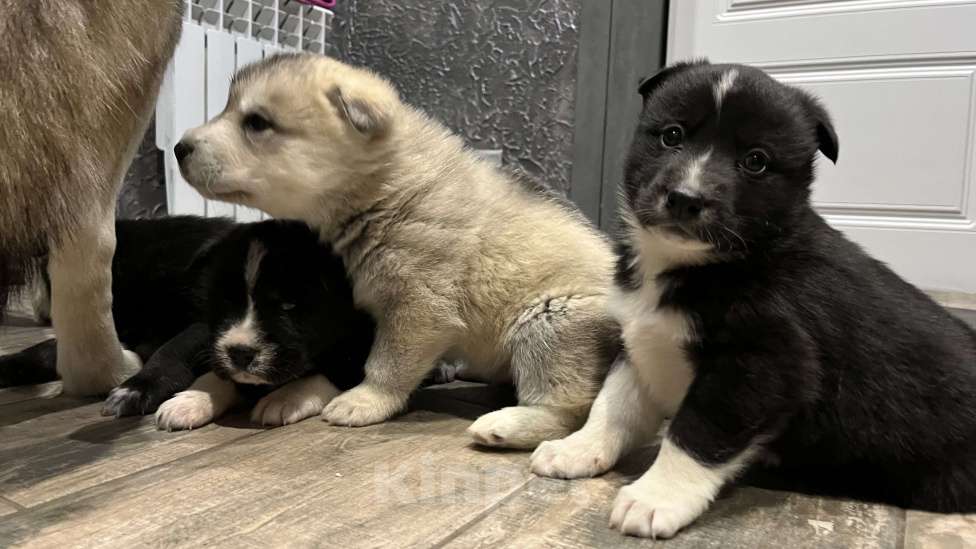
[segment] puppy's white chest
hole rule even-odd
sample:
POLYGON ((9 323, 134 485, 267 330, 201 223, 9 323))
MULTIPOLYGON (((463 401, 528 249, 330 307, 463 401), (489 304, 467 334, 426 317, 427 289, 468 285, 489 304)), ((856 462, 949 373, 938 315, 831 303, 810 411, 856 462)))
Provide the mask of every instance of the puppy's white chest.
POLYGON ((688 359, 685 347, 692 337, 691 325, 686 315, 672 309, 661 309, 657 307, 659 296, 655 288, 632 292, 617 291, 611 302, 612 312, 620 324, 628 355, 642 385, 643 394, 666 415, 673 415, 680 405, 694 376, 694 371, 688 359))

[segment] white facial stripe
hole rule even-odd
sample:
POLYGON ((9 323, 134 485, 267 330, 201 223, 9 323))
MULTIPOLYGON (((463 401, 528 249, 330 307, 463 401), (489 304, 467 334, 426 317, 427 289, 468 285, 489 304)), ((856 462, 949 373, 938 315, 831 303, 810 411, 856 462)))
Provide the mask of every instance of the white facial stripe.
POLYGON ((725 72, 719 80, 714 86, 713 91, 717 110, 720 111, 725 96, 732 87, 738 75, 737 69, 730 69, 729 71, 725 72))
POLYGON ((257 329, 255 318, 255 313, 253 304, 249 297, 247 311, 244 318, 234 324, 221 335, 217 342, 217 346, 222 350, 234 346, 240 346, 256 348, 261 344, 261 335, 257 329))
POLYGON ((257 279, 261 262, 267 251, 260 242, 254 241, 249 248, 245 268, 245 279, 247 286, 248 297, 250 306, 250 296, 253 292, 257 279))
POLYGON ((710 147, 705 153, 691 160, 686 167, 684 177, 678 190, 691 195, 700 194, 701 190, 701 181, 704 168, 713 150, 710 147))
POLYGON ((218 358, 232 374, 233 379, 241 383, 261 384, 267 382, 260 375, 261 369, 270 359, 270 352, 266 348, 257 320, 255 307, 252 296, 258 276, 261 263, 266 253, 264 246, 258 242, 252 242, 249 248, 245 268, 245 280, 247 288, 247 307, 245 316, 229 328, 217 339, 216 346, 218 358), (252 348, 258 351, 250 368, 251 372, 239 372, 234 369, 227 354, 227 349, 237 346, 252 348))
POLYGON ((217 340, 216 346, 218 359, 222 362, 235 381, 242 383, 261 384, 267 382, 261 375, 262 369, 271 361, 273 353, 263 341, 263 335, 258 327, 253 303, 249 298, 247 311, 244 318, 230 327, 217 340), (236 346, 252 348, 258 351, 250 368, 250 372, 238 372, 232 365, 226 350, 236 346))

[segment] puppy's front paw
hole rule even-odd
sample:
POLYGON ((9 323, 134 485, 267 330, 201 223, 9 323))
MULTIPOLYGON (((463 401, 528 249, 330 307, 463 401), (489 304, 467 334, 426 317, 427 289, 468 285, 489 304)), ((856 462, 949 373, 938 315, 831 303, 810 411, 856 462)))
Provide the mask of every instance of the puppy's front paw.
POLYGON ((204 392, 191 389, 177 394, 159 406, 155 416, 156 425, 158 429, 167 431, 193 429, 211 422, 214 418, 214 408, 211 396, 204 392))
POLYGON ((127 387, 123 385, 112 390, 103 404, 101 414, 105 416, 111 416, 120 417, 136 415, 143 415, 154 412, 158 406, 158 402, 153 395, 135 388, 127 387))
POLYGON ((253 409, 251 416, 251 421, 268 426, 278 426, 292 424, 320 413, 328 402, 340 392, 329 381, 322 376, 314 376, 289 383, 262 398, 253 409))
POLYGON ((607 471, 614 465, 614 459, 604 444, 598 441, 588 440, 578 432, 564 439, 542 442, 531 456, 531 471, 537 475, 555 478, 570 479, 594 477, 607 471))
POLYGON ((322 418, 333 425, 352 426, 364 426, 382 422, 388 419, 400 411, 405 402, 403 398, 367 385, 360 385, 338 396, 327 405, 322 413, 322 418))
POLYGON ((543 441, 564 438, 576 429, 574 416, 562 412, 541 407, 519 405, 507 407, 481 416, 466 430, 477 444, 493 447, 523 449, 534 449, 543 441))
POLYGON ((482 415, 468 427, 467 432, 476 442, 482 445, 496 447, 508 447, 511 439, 523 428, 517 413, 511 413, 507 408, 482 415))
POLYGON ((618 493, 613 505, 610 521, 611 528, 620 530, 623 534, 648 538, 671 538, 681 529, 697 518, 708 506, 709 500, 675 492, 670 493, 661 487, 643 485, 639 481, 622 488, 618 493))

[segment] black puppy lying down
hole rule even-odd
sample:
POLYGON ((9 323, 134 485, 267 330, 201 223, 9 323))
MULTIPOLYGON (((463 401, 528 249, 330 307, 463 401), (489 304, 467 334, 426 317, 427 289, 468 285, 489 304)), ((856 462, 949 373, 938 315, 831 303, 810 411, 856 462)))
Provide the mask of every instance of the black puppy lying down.
POLYGON ((610 525, 630 535, 668 537, 700 516, 724 484, 761 459, 772 458, 828 491, 879 499, 907 507, 946 512, 976 512, 976 333, 826 223, 812 208, 809 199, 817 151, 836 161, 839 143, 825 109, 804 91, 781 84, 756 68, 700 62, 673 66, 641 84, 644 105, 625 171, 623 216, 628 224, 620 244, 615 311, 620 321, 629 359, 610 373, 583 429, 565 439, 540 445, 532 461, 535 472, 556 477, 588 477, 608 470, 624 451, 656 432, 664 417, 672 417, 656 461, 641 478, 621 490, 611 511, 610 525))
MULTIPOLYGON (((122 343, 139 354, 145 364, 141 371, 112 391, 104 406, 104 414, 121 416, 150 413, 159 408, 156 421, 161 429, 193 428, 209 422, 240 401, 260 398, 251 416, 257 422, 273 425, 289 423, 314 415, 336 394, 361 382, 373 334, 372 318, 354 308, 342 263, 301 223, 274 221, 239 225, 227 220, 189 217, 175 217, 156 220, 117 221, 118 244, 113 267, 113 312, 122 343)), ((55 341, 49 340, 16 354, 0 358, 0 382, 7 386, 55 379, 55 341)))

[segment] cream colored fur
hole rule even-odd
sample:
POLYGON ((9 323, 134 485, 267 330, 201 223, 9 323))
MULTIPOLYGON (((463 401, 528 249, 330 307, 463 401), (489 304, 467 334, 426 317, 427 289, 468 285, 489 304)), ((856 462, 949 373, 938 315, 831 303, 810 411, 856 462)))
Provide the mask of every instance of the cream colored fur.
POLYGON ((137 356, 121 349, 111 314, 111 264, 115 246, 114 223, 116 199, 123 177, 150 119, 163 72, 177 42, 181 27, 182 0, 0 0, 0 101, 5 113, 0 133, 0 243, 0 309, 14 275, 45 250, 50 250, 51 315, 58 338, 57 367, 66 393, 98 394, 107 392, 141 366, 137 356))
POLYGON ((345 260, 357 304, 369 310, 378 322, 377 338, 366 366, 367 381, 329 402, 322 414, 330 423, 355 426, 384 421, 403 409, 408 396, 441 357, 463 358, 474 376, 515 381, 520 405, 486 414, 470 427, 474 440, 485 445, 531 448, 544 440, 563 437, 579 427, 618 348, 619 329, 607 311, 614 259, 608 242, 573 209, 524 185, 481 160, 441 124, 400 100, 392 84, 371 72, 319 56, 290 56, 270 59, 237 75, 226 111, 206 125, 187 132, 183 142, 194 150, 182 163, 183 174, 203 195, 256 207, 276 217, 300 219, 317 228, 345 260), (243 127, 256 112, 271 122, 273 128, 261 131, 243 127))

